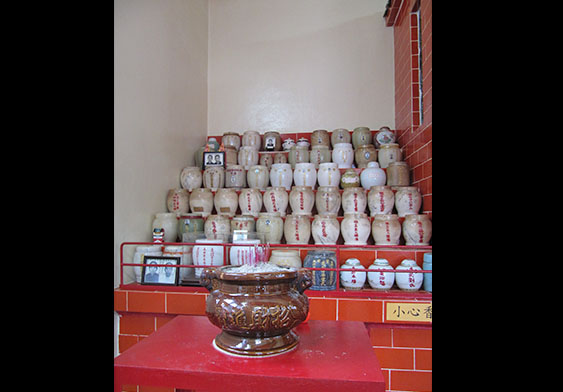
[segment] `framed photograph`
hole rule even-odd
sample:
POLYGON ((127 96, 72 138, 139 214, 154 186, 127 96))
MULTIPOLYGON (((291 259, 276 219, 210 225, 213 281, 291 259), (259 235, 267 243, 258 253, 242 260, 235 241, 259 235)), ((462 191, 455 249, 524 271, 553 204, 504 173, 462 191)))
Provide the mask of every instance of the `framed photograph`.
POLYGON ((162 285, 178 285, 179 277, 179 269, 172 266, 180 264, 180 257, 162 256, 145 256, 144 259, 143 264, 151 264, 148 266, 143 266, 141 281, 141 284, 162 285))
POLYGON ((221 151, 217 152, 203 152, 203 170, 207 167, 214 166, 219 166, 224 167, 225 165, 225 153, 224 151, 221 151))

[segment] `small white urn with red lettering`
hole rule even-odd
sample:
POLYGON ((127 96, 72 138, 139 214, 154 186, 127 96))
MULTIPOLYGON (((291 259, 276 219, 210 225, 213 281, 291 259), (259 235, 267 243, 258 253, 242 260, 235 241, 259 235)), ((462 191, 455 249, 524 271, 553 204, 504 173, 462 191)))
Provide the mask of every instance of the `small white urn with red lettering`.
POLYGON ((401 225, 398 216, 395 214, 379 214, 374 216, 372 226, 372 235, 376 245, 399 245, 401 233, 401 225))
POLYGON ((297 215, 300 214, 309 215, 312 213, 312 209, 314 205, 315 200, 315 196, 310 186, 293 186, 291 191, 289 195, 289 203, 291 207, 293 215, 297 215))
POLYGON ((395 196, 390 186, 378 185, 380 186, 372 186, 368 192, 367 199, 368 207, 370 211, 370 215, 373 216, 380 214, 391 214, 394 206, 395 196))
POLYGON ((263 203, 267 212, 270 213, 280 213, 280 216, 285 217, 287 208, 289 201, 289 197, 285 187, 281 186, 277 186, 275 187, 268 187, 264 193, 263 198, 263 203))
POLYGON ((256 188, 246 188, 241 190, 238 200, 242 215, 251 215, 254 217, 258 217, 263 203, 261 191, 256 188))
POLYGON ((365 283, 367 274, 364 267, 362 266, 360 261, 356 258, 351 258, 346 260, 345 264, 340 266, 341 269, 345 269, 348 271, 340 271, 340 281, 342 285, 345 289, 352 290, 361 290, 365 283))
POLYGON ((335 245, 340 233, 340 225, 337 219, 335 213, 327 213, 325 214, 320 214, 316 215, 313 221, 311 229, 312 234, 315 244, 329 245, 335 245))
POLYGON ((387 259, 375 259, 372 265, 369 266, 368 269, 367 277, 369 285, 374 289, 379 290, 389 290, 393 285, 395 280, 395 276, 394 269, 389 263, 387 259), (385 270, 390 272, 378 271, 369 271, 372 270, 385 270))
POLYGON ((399 217, 404 217, 409 214, 418 214, 419 211, 422 204, 422 198, 420 193, 417 187, 411 186, 407 186, 405 187, 400 187, 395 194, 395 206, 397 210, 399 217))
POLYGON ((367 205, 367 200, 366 191, 361 187, 348 187, 344 189, 342 196, 342 207, 344 213, 364 213, 367 205))
POLYGON ((287 244, 308 244, 311 234, 311 224, 309 216, 305 215, 294 214, 290 214, 286 216, 284 224, 284 236, 287 244))
POLYGON ((367 245, 367 241, 371 230, 369 219, 365 213, 345 213, 341 225, 341 232, 345 242, 344 245, 367 245))
POLYGON ((432 235, 432 224, 427 214, 412 214, 405 216, 402 226, 402 230, 406 245, 428 245, 432 235))
POLYGON ((285 187, 286 190, 290 190, 293 182, 293 172, 289 163, 273 163, 269 173, 270 181, 272 187, 285 187))
MULTIPOLYGON (((396 284, 401 290, 408 291, 415 291, 419 290, 422 285, 423 281, 423 273, 416 273, 396 272, 395 279, 396 284)), ((418 266, 415 260, 409 259, 404 259, 399 266, 396 267, 395 271, 410 270, 414 271, 418 270, 422 270, 422 268, 418 266)))

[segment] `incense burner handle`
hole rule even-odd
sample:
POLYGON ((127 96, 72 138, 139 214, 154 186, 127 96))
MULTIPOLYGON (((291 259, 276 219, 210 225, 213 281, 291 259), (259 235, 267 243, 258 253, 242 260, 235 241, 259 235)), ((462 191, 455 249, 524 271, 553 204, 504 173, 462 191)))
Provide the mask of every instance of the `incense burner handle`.
POLYGON ((213 280, 217 278, 216 272, 214 268, 206 268, 201 272, 199 283, 204 287, 210 292, 212 291, 213 285, 213 280))
POLYGON ((302 268, 297 271, 298 273, 296 278, 293 283, 293 287, 301 294, 307 289, 312 286, 313 283, 312 278, 312 273, 309 269, 302 268))

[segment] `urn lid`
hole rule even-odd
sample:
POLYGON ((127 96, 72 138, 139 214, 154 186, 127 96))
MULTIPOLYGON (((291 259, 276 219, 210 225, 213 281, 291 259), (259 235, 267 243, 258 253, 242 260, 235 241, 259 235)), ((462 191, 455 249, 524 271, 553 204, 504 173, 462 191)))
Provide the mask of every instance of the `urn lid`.
POLYGON ((355 258, 351 258, 346 260, 345 264, 342 265, 341 268, 348 269, 351 267, 353 267, 357 269, 365 269, 361 263, 359 259, 355 258))
POLYGON ((404 259, 397 268, 403 267, 404 268, 411 268, 420 269, 417 264, 415 260, 409 259, 404 259))
POLYGON ((388 266, 392 268, 389 263, 387 259, 382 259, 376 258, 378 259, 375 259, 372 265, 379 266, 388 266))
POLYGON ((378 168, 380 167, 378 162, 373 161, 369 161, 371 162, 368 162, 367 167, 370 168, 378 168))

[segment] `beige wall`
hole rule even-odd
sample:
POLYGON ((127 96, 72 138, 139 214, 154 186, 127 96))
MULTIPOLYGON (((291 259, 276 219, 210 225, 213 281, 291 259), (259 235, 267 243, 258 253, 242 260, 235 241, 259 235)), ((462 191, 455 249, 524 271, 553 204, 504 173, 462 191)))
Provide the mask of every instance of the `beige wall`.
POLYGON ((310 131, 320 128, 333 129, 340 127, 351 128, 367 125, 373 129, 385 125, 394 128, 393 30, 385 27, 383 14, 387 0, 209 0, 208 135, 220 135, 227 130, 242 132, 248 129, 260 130, 277 129, 283 132, 310 131))

